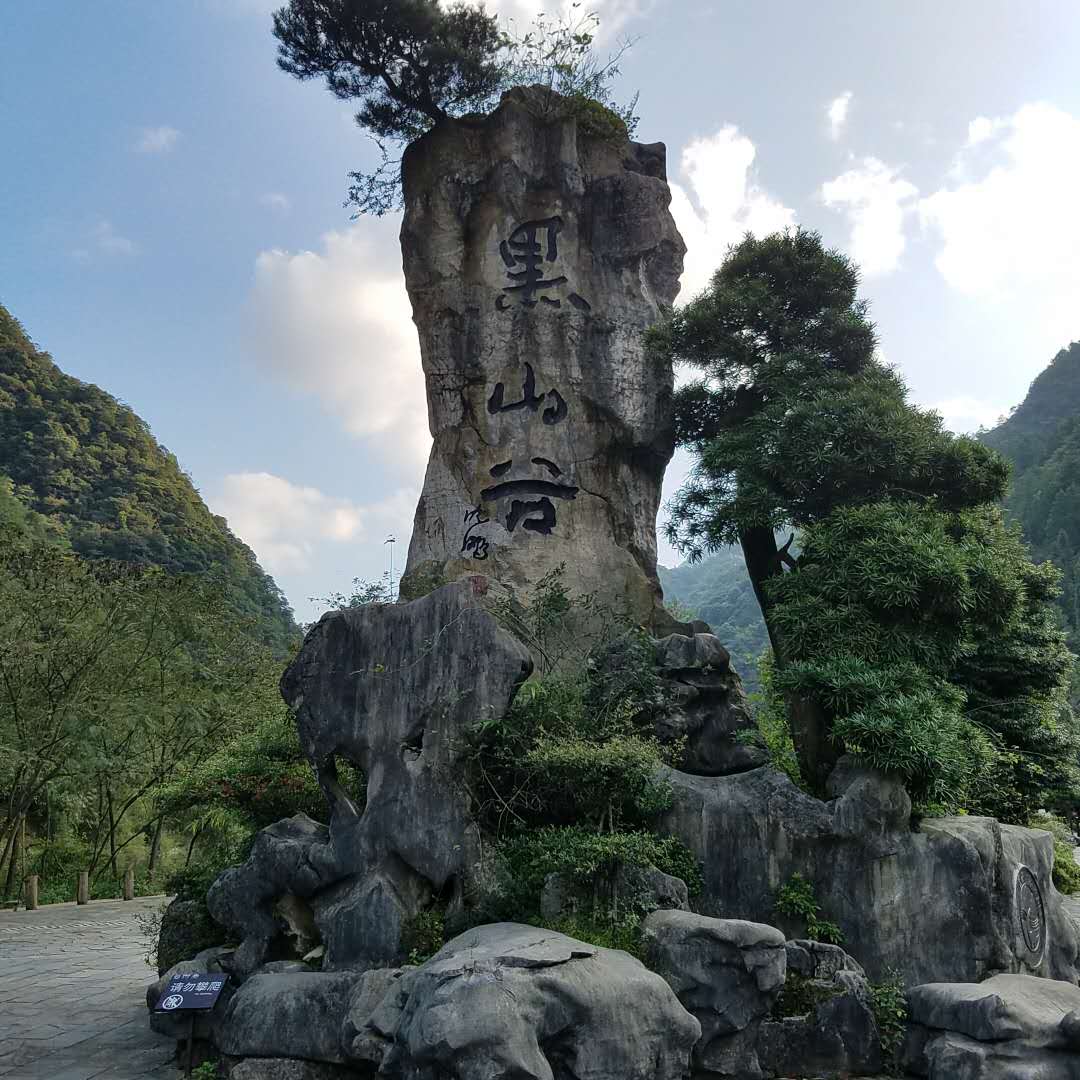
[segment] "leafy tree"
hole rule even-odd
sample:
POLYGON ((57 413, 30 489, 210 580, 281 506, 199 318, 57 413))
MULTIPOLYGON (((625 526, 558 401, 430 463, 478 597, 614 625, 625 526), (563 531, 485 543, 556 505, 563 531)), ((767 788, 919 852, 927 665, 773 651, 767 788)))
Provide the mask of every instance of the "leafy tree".
POLYGON ((400 157, 393 154, 438 124, 471 113, 483 113, 493 108, 502 92, 515 85, 544 85, 565 99, 561 105, 587 118, 598 130, 625 136, 634 107, 612 110, 609 85, 625 46, 603 64, 590 51, 598 17, 577 12, 580 4, 572 3, 569 16, 554 19, 541 15, 529 32, 518 38, 501 30, 496 17, 463 3, 444 8, 439 0, 292 0, 273 15, 279 68, 301 80, 322 78, 336 98, 360 102, 355 121, 378 141, 382 161, 373 173, 354 172, 348 200, 361 212, 384 213, 401 205, 400 157))
POLYGON ((6 889, 14 884, 16 839, 26 824, 43 825, 47 844, 56 838, 52 825, 57 816, 66 817, 81 869, 119 874, 118 856, 132 844, 148 841, 150 870, 158 856, 164 813, 153 804, 154 791, 181 769, 191 769, 261 712, 276 693, 277 665, 215 586, 189 577, 171 577, 156 569, 89 561, 7 525, 0 533, 0 837, 7 863, 6 889))
MULTIPOLYGON (((816 234, 798 230, 736 244, 703 293, 651 334, 652 348, 703 373, 676 395, 679 439, 698 454, 695 470, 672 504, 671 539, 692 557, 738 541, 767 627, 803 778, 820 793, 837 756, 847 747, 905 776, 917 797, 950 802, 971 792, 979 760, 990 760, 1003 734, 992 727, 1002 708, 1023 715, 1028 734, 1043 730, 1054 705, 1033 695, 1026 680, 998 680, 994 710, 965 710, 973 669, 963 663, 982 647, 982 663, 1001 662, 1031 613, 1044 614, 1046 601, 1023 551, 1012 548, 988 505, 1003 494, 1008 470, 1002 458, 972 439, 943 432, 938 415, 909 405, 901 378, 875 359, 875 333, 857 293, 858 271, 842 254, 826 250, 816 234), (777 532, 799 530, 800 550, 777 541, 777 532)), ((1059 638, 1036 679, 1056 702, 1063 678, 1059 638)))

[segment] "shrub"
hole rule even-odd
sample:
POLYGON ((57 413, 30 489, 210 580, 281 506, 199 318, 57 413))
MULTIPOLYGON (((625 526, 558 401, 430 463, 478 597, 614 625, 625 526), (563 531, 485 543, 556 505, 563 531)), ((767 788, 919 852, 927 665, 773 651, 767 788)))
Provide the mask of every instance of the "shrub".
MULTIPOLYGON (((775 662, 770 651, 766 651, 758 661, 759 689, 749 696, 757 729, 765 744, 771 766, 785 773, 800 790, 808 790, 801 773, 782 696, 776 684, 775 662)), ((753 731, 742 737, 748 740, 753 737, 753 731)))
POLYGON ((508 838, 499 847, 515 886, 520 892, 520 904, 526 908, 536 906, 546 878, 553 873, 563 874, 580 885, 591 885, 600 878, 612 879, 620 866, 642 869, 653 866, 684 881, 692 895, 700 892, 703 883, 701 869, 691 852, 676 837, 663 837, 644 831, 597 833, 579 826, 545 826, 508 838))
POLYGON ((443 911, 438 908, 431 908, 418 914, 405 924, 402 934, 402 946, 407 955, 409 964, 420 965, 436 954, 442 947, 445 941, 445 924, 443 911))
POLYGON ((841 987, 828 984, 822 981, 808 978, 796 972, 788 972, 784 984, 771 1010, 771 1016, 775 1019, 807 1016, 820 1004, 845 992, 841 987))
POLYGON ((806 926, 806 934, 809 939, 839 945, 844 941, 843 933, 836 924, 820 917, 820 906, 812 885, 801 873, 796 872, 776 893, 775 909, 780 913, 803 920, 806 926))
POLYGON ((204 900, 175 900, 161 911, 156 927, 157 933, 154 938, 154 915, 146 920, 142 927, 144 933, 151 938, 147 959, 148 963, 156 964, 159 976, 181 961, 190 959, 204 949, 223 944, 226 939, 226 933, 211 917, 204 900))
POLYGON ((1053 881, 1056 888, 1062 893, 1071 894, 1080 892, 1080 866, 1075 858, 1072 832, 1066 822, 1042 809, 1029 822, 1029 827, 1049 832, 1053 837, 1054 852, 1053 881))
POLYGON ((897 969, 888 969, 885 980, 870 985, 870 1002, 878 1030, 883 1057, 891 1073, 896 1068, 898 1054, 904 1038, 908 1013, 902 976, 897 969))

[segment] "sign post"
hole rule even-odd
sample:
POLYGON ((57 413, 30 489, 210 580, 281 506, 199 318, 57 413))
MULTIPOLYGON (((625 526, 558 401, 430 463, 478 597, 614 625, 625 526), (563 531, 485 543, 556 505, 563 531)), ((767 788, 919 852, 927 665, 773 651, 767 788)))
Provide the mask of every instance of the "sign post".
POLYGON ((191 1077, 193 1062, 193 1051, 196 1017, 198 1013, 209 1013, 214 1007, 228 979, 227 975, 216 973, 179 972, 171 977, 155 1008, 155 1012, 172 1013, 188 1012, 189 1016, 188 1041, 185 1076, 191 1077))

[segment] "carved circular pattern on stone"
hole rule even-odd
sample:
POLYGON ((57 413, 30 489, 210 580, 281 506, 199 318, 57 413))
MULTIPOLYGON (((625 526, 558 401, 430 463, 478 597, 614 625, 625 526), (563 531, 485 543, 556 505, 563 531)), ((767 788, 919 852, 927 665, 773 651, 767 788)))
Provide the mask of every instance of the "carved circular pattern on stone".
POLYGON ((1041 955, 1045 944, 1045 911, 1040 888, 1034 874, 1026 867, 1021 867, 1016 878, 1016 904, 1019 923, 1024 942, 1030 952, 1036 956, 1041 955))

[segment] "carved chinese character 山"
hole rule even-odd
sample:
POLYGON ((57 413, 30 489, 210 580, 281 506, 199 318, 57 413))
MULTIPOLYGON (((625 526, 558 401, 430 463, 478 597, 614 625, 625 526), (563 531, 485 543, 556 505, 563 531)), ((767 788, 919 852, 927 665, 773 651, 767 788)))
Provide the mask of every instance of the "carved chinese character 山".
POLYGON ((405 213, 401 236, 406 280, 421 344, 433 444, 401 589, 406 597, 422 591, 425 583, 481 573, 527 594, 529 586, 560 565, 572 591, 593 593, 648 625, 662 622, 656 571, 655 528, 662 478, 673 449, 671 367, 646 356, 643 333, 669 309, 676 295, 685 247, 670 214, 663 144, 643 145, 595 128, 556 95, 537 87, 511 90, 491 115, 443 122, 407 150, 403 162, 405 213))

